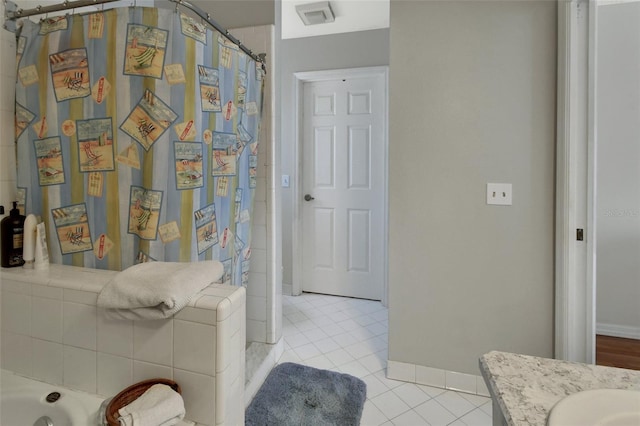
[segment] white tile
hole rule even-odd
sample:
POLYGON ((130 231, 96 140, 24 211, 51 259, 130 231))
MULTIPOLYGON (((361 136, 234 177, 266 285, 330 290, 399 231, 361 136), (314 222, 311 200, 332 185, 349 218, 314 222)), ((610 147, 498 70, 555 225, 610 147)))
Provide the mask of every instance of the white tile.
POLYGON ((432 398, 425 393, 416 385, 412 383, 405 383, 400 386, 392 390, 397 395, 409 406, 413 408, 425 402, 432 398))
POLYGON ((64 366, 63 359, 63 344, 37 339, 32 339, 32 348, 33 366, 32 373, 34 378, 52 384, 59 385, 63 385, 63 370, 64 366))
POLYGON ((331 370, 335 369, 335 365, 324 355, 319 355, 309 359, 304 360, 304 365, 320 369, 331 370))
POLYGON ((108 397, 115 395, 133 383, 133 363, 132 359, 112 355, 103 353, 97 353, 97 390, 98 394, 108 397))
POLYGON ((371 399, 372 398, 385 392, 389 390, 389 388, 373 374, 371 374, 361 378, 367 386, 367 398, 371 399))
MULTIPOLYGON (((16 180, 15 153, 15 148, 12 146, 0 146, 0 167, 2 167, 2 173, 6 179, 16 180)), ((2 130, 0 130, 0 134, 5 137, 8 132, 6 131, 4 125, 2 130)))
POLYGON ((365 368, 356 360, 349 362, 344 364, 338 367, 339 371, 360 378, 365 377, 371 373, 365 368))
POLYGON ((330 352, 324 355, 329 359, 338 367, 354 360, 354 358, 347 352, 343 349, 337 349, 337 350, 330 352))
MULTIPOLYGON (((266 226, 258 225, 253 227, 251 235, 252 239, 251 243, 253 248, 260 249, 267 249, 266 226)), ((256 192, 256 199, 258 195, 256 192)))
POLYGON ((479 407, 491 401, 491 399, 490 398, 478 395, 475 395, 467 393, 459 393, 459 395, 473 404, 474 406, 479 407))
POLYGON ((295 352, 303 361, 317 356, 323 353, 312 343, 300 346, 294 349, 295 352))
POLYGON ((360 424, 364 426, 376 426, 381 425, 387 422, 387 417, 375 406, 371 400, 367 400, 364 406, 360 424))
POLYGON ((15 293, 7 291, 3 291, 1 305, 1 325, 3 330, 18 334, 26 335, 30 335, 31 325, 31 297, 27 295, 15 293))
POLYGON ((96 336, 97 332, 96 319, 96 307, 77 303, 65 302, 63 304, 63 344, 96 351, 96 336))
POLYGON ((64 369, 63 382, 64 386, 80 390, 91 393, 97 393, 97 380, 96 376, 97 366, 96 352, 94 351, 68 346, 63 346, 64 369))
POLYGON ((359 324, 355 321, 349 318, 346 318, 348 319, 336 323, 346 331, 351 331, 362 330, 359 324))
POLYGON ((40 297, 45 298, 51 299, 62 300, 63 298, 63 290, 64 289, 45 285, 33 284, 31 286, 31 292, 32 296, 40 297))
POLYGON ((441 405, 432 399, 420 405, 413 410, 427 421, 429 425, 434 426, 447 425, 456 420, 455 416, 441 405))
MULTIPOLYGON (((63 297, 65 301, 83 304, 89 305, 96 306, 97 302, 97 293, 67 288, 63 288, 63 297)), ((79 281, 82 287, 86 281, 78 279, 75 279, 71 281, 79 281)), ((73 275, 71 276, 75 278, 77 276, 73 275)))
POLYGON ((247 337, 247 341, 263 342, 263 343, 267 341, 266 322, 264 321, 247 320, 246 325, 247 331, 246 329, 247 337))
POLYGON ((432 398, 433 398, 447 391, 443 388, 435 387, 424 385, 422 385, 418 384, 417 386, 424 392, 432 398))
POLYGON ((340 348, 340 344, 339 346, 332 338, 328 337, 314 342, 315 346, 324 354, 328 353, 340 348))
POLYGON ((305 333, 295 333, 297 334, 286 336, 285 338, 285 342, 290 345, 294 349, 300 346, 310 343, 309 339, 303 334, 305 333))
POLYGON ((133 320, 115 319, 106 318, 105 309, 97 309, 97 347, 98 351, 110 354, 129 358, 133 357, 133 320))
POLYGON ((479 408, 473 410, 467 414, 461 417, 460 419, 463 423, 467 425, 478 426, 492 426, 492 417, 479 408))
POLYGON ((176 368, 209 375, 215 375, 216 369, 216 327, 208 325, 186 321, 174 320, 173 366, 176 368))
POLYGON ((247 286, 247 296, 267 297, 267 275, 263 273, 256 273, 249 271, 249 282, 247 286))
POLYGON ((375 350, 363 342, 359 342, 345 347, 344 348, 347 352, 356 359, 358 359, 371 354, 375 350))
POLYGON ((296 353, 292 351, 288 351, 283 353, 281 357, 277 360, 277 363, 280 364, 288 362, 298 363, 302 363, 302 361, 296 353))
POLYGON ((134 360, 133 363, 133 383, 154 378, 162 378, 173 379, 172 368, 166 366, 134 360))
POLYGON ((317 325, 310 319, 306 319, 295 323, 296 328, 300 331, 306 334, 306 333, 315 329, 317 329, 317 325))
POLYGON ((324 328, 327 326, 333 326, 337 328, 338 332, 332 335, 338 334, 344 332, 342 329, 334 324, 332 319, 327 315, 318 313, 318 315, 315 315, 310 318, 312 322, 322 330, 324 334, 327 336, 331 334, 324 328))
POLYGON ((217 321, 216 311, 208 309, 201 309, 187 306, 182 309, 174 315, 174 319, 178 319, 188 321, 203 323, 203 324, 216 325, 217 321))
POLYGON ((357 323, 362 327, 366 327, 375 323, 377 323, 377 320, 368 315, 362 315, 355 317, 353 320, 357 323))
POLYGON ((371 400, 376 406, 388 419, 392 419, 405 412, 411 408, 407 404, 400 399, 396 394, 391 391, 386 392, 371 399, 371 400))
POLYGON ((353 344, 354 340, 350 333, 346 332, 343 332, 343 333, 332 336, 332 339, 343 348, 347 347, 353 344))
POLYGON ((320 329, 319 328, 316 328, 309 330, 304 333, 307 338, 312 342, 315 343, 322 339, 324 339, 328 337, 326 333, 320 329))
POLYGON ((375 373, 374 374, 376 377, 390 389, 393 389, 401 385, 405 382, 401 381, 387 378, 386 373, 386 371, 382 370, 375 373))
POLYGON ((32 374, 32 341, 31 337, 6 331, 2 331, 2 339, 0 343, 1 349, 1 364, 2 368, 18 373, 29 376, 32 374))
POLYGON ((445 370, 422 366, 416 366, 416 383, 435 387, 439 387, 444 388, 446 384, 445 374, 445 370))
MULTIPOLYGON (((266 250, 262 249, 252 248, 251 255, 251 270, 256 273, 267 273, 267 255, 266 250)), ((260 225, 258 218, 254 216, 254 221, 256 221, 256 225, 260 225)), ((260 202, 255 204, 261 204, 260 202)))
POLYGON ((436 401, 457 417, 460 417, 467 413, 476 408, 473 404, 462 397, 456 392, 451 391, 447 391, 433 399, 436 401))
POLYGON ((445 376, 446 388, 452 390, 467 392, 475 394, 476 392, 476 380, 477 376, 458 372, 446 371, 445 376))
MULTIPOLYGON (((0 286, 2 289, 3 294, 5 291, 15 293, 26 295, 31 295, 31 284, 21 280, 26 277, 19 275, 12 279, 4 277, 0 282, 0 286)), ((10 198, 12 199, 14 198, 13 191, 10 198)), ((41 281, 44 284, 46 284, 46 279, 41 281)))
POLYGON ((388 327, 380 322, 376 322, 365 327, 372 335, 377 336, 385 333, 388 332, 388 327))
POLYGON ((159 364, 168 366, 172 366, 173 350, 173 324, 170 318, 165 320, 154 320, 134 321, 134 341, 133 348, 134 359, 151 363, 159 364))
POLYGON ((359 359, 359 361, 369 372, 373 373, 377 371, 384 370, 386 367, 386 360, 379 355, 378 353, 374 353, 359 359))
POLYGON ((247 296, 246 300, 247 304, 246 306, 247 312, 247 319, 253 320, 264 321, 266 320, 266 309, 267 302, 266 297, 247 296))
POLYGON ((214 423, 215 415, 214 401, 216 401, 215 388, 215 378, 213 377, 190 372, 178 369, 174 369, 174 379, 181 387, 187 415, 186 418, 190 420, 211 425, 214 423))
POLYGON ((32 337, 55 342, 62 343, 63 335, 63 313, 61 300, 48 299, 34 296, 32 299, 32 314, 31 322, 32 326, 31 333, 32 337))
POLYGON ((410 410, 392 419, 391 422, 394 426, 416 426, 425 424, 425 420, 413 410, 410 410))
POLYGON ((491 398, 488 402, 480 406, 479 408, 487 414, 487 415, 492 416, 493 412, 493 404, 491 400, 491 398))
POLYGON ((416 365, 408 363, 390 360, 388 360, 387 365, 387 377, 391 379, 399 380, 409 382, 416 382, 416 365))
POLYGON ((488 388, 485 381, 484 380, 481 376, 478 376, 477 379, 476 384, 477 390, 477 394, 482 396, 489 397, 491 396, 488 388))

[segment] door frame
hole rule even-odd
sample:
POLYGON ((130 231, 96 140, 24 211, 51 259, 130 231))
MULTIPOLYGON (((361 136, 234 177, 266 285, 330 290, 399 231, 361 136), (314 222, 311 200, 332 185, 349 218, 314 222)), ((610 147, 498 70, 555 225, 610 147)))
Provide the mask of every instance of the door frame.
POLYGON ((577 0, 558 3, 558 107, 556 191, 556 248, 555 299, 555 358, 572 361, 595 363, 596 285, 596 223, 595 219, 596 197, 596 148, 597 144, 596 123, 596 60, 597 0, 577 0), (576 242, 576 228, 586 228, 584 245, 576 242), (575 172, 582 166, 586 168, 586 179, 575 172), (579 203, 580 199, 587 200, 584 204, 579 203))
POLYGON ((294 161, 291 180, 293 201, 293 220, 292 245, 293 252, 292 275, 292 295, 298 295, 302 294, 302 263, 304 254, 302 240, 303 235, 302 222, 302 157, 303 151, 302 147, 303 139, 304 84, 310 82, 318 82, 346 78, 382 77, 384 85, 383 95, 383 132, 384 178, 383 201, 384 207, 383 218, 383 242, 384 246, 383 255, 383 277, 382 304, 387 307, 388 297, 388 151, 388 84, 389 66, 383 66, 369 67, 303 72, 294 73, 294 89, 295 107, 294 130, 295 140, 293 146, 294 150, 293 155, 294 161))

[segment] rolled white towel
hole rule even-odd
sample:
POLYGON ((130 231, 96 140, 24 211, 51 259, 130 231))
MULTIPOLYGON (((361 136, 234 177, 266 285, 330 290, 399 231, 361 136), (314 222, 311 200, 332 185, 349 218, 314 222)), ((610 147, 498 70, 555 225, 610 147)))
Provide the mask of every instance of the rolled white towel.
POLYGON ((118 413, 120 414, 119 421, 121 426, 170 426, 178 424, 185 416, 184 402, 180 394, 176 392, 168 386, 163 384, 156 384, 152 386, 139 397, 129 404, 119 409, 118 413))

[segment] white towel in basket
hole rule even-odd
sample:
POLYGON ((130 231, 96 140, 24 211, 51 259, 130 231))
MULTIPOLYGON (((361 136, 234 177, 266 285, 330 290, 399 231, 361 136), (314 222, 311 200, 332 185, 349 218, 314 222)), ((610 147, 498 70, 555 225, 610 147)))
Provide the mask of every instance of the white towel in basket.
POLYGON ((180 395, 168 386, 163 384, 155 384, 134 401, 118 410, 120 415, 119 420, 121 426, 170 426, 178 424, 185 415, 184 401, 180 395))
POLYGON ((192 297, 209 285, 219 280, 225 271, 221 262, 212 260, 197 262, 148 262, 135 265, 117 274, 102 290, 98 297, 97 303, 98 307, 106 308, 110 317, 136 320, 147 319, 162 319, 169 318, 189 303, 192 297))

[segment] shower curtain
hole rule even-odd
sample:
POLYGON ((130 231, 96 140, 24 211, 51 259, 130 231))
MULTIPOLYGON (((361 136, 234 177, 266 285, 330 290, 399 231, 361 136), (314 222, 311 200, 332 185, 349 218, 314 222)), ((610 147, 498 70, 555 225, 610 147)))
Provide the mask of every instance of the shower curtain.
POLYGON ((17 38, 16 129, 18 200, 25 212, 39 215, 46 224, 51 262, 99 269, 122 270, 138 262, 220 260, 225 266, 224 281, 237 285, 246 284, 251 252, 251 219, 256 180, 258 138, 262 105, 263 65, 254 61, 228 40, 187 15, 173 10, 134 7, 46 19, 37 24, 26 20, 17 38))

